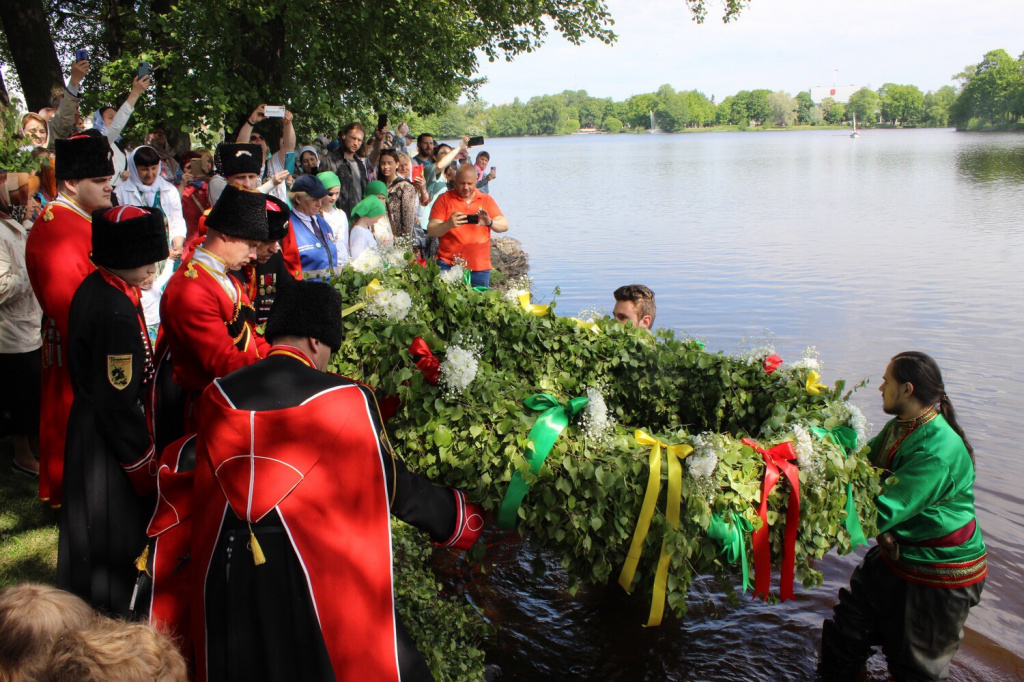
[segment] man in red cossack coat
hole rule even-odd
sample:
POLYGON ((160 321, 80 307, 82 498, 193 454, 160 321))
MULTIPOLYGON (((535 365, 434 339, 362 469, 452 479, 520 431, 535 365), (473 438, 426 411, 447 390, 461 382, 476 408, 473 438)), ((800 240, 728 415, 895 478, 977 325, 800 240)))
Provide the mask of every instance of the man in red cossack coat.
POLYGON ((342 339, 340 295, 326 282, 293 282, 279 291, 265 333, 272 346, 266 359, 212 382, 200 399, 193 499, 190 591, 198 680, 324 681, 328 680, 425 681, 432 679, 424 659, 405 630, 394 609, 390 523, 393 515, 427 532, 438 545, 464 550, 473 544, 483 526, 482 510, 458 490, 437 486, 409 471, 387 441, 372 391, 354 381, 324 371, 342 339))
POLYGON ((61 506, 63 466, 68 417, 73 399, 73 392, 68 367, 68 315, 74 293, 86 277, 96 269, 90 261, 92 227, 91 212, 110 207, 111 179, 114 173, 111 148, 106 138, 90 131, 55 143, 55 171, 59 193, 38 218, 28 236, 26 247, 26 265, 33 290, 45 314, 43 324, 40 450, 40 498, 56 509, 61 506))
POLYGON ((208 231, 203 244, 197 248, 191 259, 177 270, 168 282, 161 301, 162 328, 157 353, 159 359, 166 351, 173 367, 173 382, 185 392, 183 418, 165 419, 161 412, 166 407, 158 402, 156 409, 159 426, 154 433, 159 448, 187 432, 193 431, 194 403, 212 380, 255 362, 265 355, 268 345, 255 331, 255 310, 246 292, 228 272, 240 268, 256 257, 259 244, 268 238, 266 195, 228 185, 206 220, 208 231))

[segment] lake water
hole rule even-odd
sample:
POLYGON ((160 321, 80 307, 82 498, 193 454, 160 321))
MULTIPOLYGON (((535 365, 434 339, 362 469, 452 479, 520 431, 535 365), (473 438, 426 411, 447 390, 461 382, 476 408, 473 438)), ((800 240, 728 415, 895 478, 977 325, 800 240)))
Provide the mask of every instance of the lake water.
MULTIPOLYGON (((1014 425, 1024 409, 1024 135, 956 133, 950 130, 866 131, 856 141, 840 131, 594 136, 492 140, 486 145, 498 174, 490 189, 530 256, 535 296, 546 303, 559 286, 558 314, 575 315, 583 309, 612 310, 614 287, 641 282, 657 292, 657 325, 702 338, 711 350, 735 351, 742 339, 772 332, 779 355, 793 361, 810 345, 820 353, 825 381, 871 379, 853 398, 878 430, 884 422, 877 385, 890 355, 914 348, 934 355, 944 370, 947 391, 977 452, 977 512, 989 550, 990 573, 981 605, 970 613, 965 643, 954 662, 953 679, 1024 680, 1024 526, 1024 461, 1014 425)), ((532 576, 533 554, 522 544, 497 541, 490 552, 500 560, 486 576, 465 577, 465 592, 503 630, 488 646, 489 658, 503 667, 503 680, 782 680, 814 677, 821 624, 859 559, 830 555, 823 563, 826 585, 814 590, 797 589, 797 600, 772 607, 742 599, 739 607, 728 606, 710 580, 694 585, 689 617, 649 630, 640 627, 647 607, 611 588, 593 588, 569 599, 559 570, 532 576)), ((870 666, 871 679, 885 679, 880 656, 870 666)))

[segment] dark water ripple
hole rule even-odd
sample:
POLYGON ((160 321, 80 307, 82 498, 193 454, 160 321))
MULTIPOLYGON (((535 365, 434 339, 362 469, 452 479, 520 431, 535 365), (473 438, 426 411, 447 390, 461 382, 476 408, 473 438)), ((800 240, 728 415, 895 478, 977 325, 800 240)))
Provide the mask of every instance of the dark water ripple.
MULTIPOLYGON (((990 574, 981 605, 970 614, 966 644, 954 663, 953 680, 1024 680, 1024 526, 1024 466, 1017 429, 1024 396, 1024 135, 913 131, 866 131, 858 141, 834 131, 788 133, 604 136, 489 141, 487 148, 499 171, 491 190, 530 255, 536 298, 547 301, 559 286, 557 314, 574 316, 582 309, 612 310, 611 290, 622 283, 643 282, 657 291, 658 325, 703 338, 712 350, 734 351, 742 338, 770 329, 783 358, 797 359, 806 346, 815 346, 824 362, 825 379, 871 380, 853 399, 878 429, 884 422, 876 388, 889 356, 914 347, 936 355, 945 372, 948 390, 978 456, 977 507, 989 550, 990 574)), ((830 555, 822 564, 824 587, 799 591, 795 602, 769 607, 744 599, 730 607, 713 581, 701 580, 693 589, 688 617, 651 630, 641 629, 647 607, 611 588, 589 588, 570 599, 555 561, 540 555, 552 569, 534 577, 532 549, 496 549, 499 561, 486 576, 452 579, 502 630, 488 654, 505 669, 503 680, 813 680, 821 625, 857 559, 830 555)), ((868 679, 885 679, 884 665, 875 659, 868 679)))

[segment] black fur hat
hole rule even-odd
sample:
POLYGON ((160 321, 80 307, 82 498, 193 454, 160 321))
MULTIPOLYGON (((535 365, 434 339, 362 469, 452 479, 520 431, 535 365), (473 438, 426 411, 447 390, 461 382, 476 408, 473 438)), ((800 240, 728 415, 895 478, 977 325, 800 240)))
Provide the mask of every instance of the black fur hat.
POLYGON ((56 139, 55 144, 55 161, 54 170, 56 179, 81 179, 114 176, 113 153, 107 138, 92 129, 65 139, 56 139))
POLYGON ((310 337, 317 339, 331 348, 332 352, 336 352, 340 348, 342 337, 342 297, 330 284, 309 280, 299 280, 281 287, 278 292, 266 324, 265 337, 272 344, 276 338, 283 336, 310 337))
POLYGON ((223 234, 249 240, 264 241, 268 239, 267 202, 267 195, 259 192, 244 189, 228 184, 219 199, 207 215, 206 226, 223 234))
POLYGON ((280 241, 287 236, 290 222, 290 210, 287 204, 273 196, 267 195, 266 198, 268 229, 269 229, 268 240, 280 241))
POLYGON ((96 210, 92 214, 92 261, 98 266, 119 269, 130 269, 159 262, 168 258, 169 252, 164 215, 160 209, 131 206, 120 206, 96 210))
POLYGON ((249 173, 260 174, 263 166, 263 149, 261 145, 251 144, 221 143, 216 150, 219 160, 220 171, 226 177, 242 173, 249 173))

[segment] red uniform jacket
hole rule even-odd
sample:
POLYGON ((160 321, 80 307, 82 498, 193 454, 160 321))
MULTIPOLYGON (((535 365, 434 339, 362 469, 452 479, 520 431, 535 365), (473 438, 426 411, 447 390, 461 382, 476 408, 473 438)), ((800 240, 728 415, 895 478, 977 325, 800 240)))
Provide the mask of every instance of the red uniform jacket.
POLYGON ((302 280, 302 271, 301 260, 293 228, 289 219, 287 235, 280 241, 281 250, 288 272, 297 279, 302 280))
POLYGON ((211 207, 209 196, 209 184, 205 181, 199 190, 190 184, 182 193, 181 201, 183 215, 187 229, 185 241, 190 242, 198 235, 205 234, 205 224, 200 228, 200 221, 211 207))
POLYGON ((199 393, 214 379, 259 360, 269 348, 268 344, 256 334, 254 326, 255 312, 245 292, 234 279, 230 280, 237 291, 237 303, 233 302, 216 278, 201 263, 191 260, 176 271, 169 280, 161 299, 161 316, 163 337, 171 354, 175 382, 188 391, 199 393))
POLYGON ((74 293, 85 278, 96 269, 90 261, 92 225, 90 216, 62 195, 57 200, 50 202, 29 233, 26 248, 26 265, 34 292, 46 316, 43 328, 40 447, 40 498, 55 508, 60 506, 67 422, 73 400, 73 391, 68 366, 68 315, 74 293))

